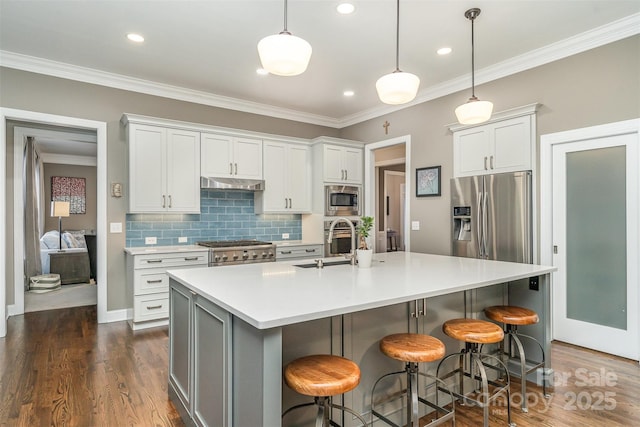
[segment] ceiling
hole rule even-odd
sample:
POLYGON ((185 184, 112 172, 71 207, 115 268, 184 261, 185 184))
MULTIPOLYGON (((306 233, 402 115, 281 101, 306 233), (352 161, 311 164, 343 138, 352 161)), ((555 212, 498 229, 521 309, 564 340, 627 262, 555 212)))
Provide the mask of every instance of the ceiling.
MULTIPOLYGON (((313 52, 307 72, 296 77, 262 76, 255 72, 260 65, 256 45, 262 37, 280 32, 283 28, 283 1, 260 0, 164 1, 32 1, 0 0, 0 65, 229 108, 336 127, 342 127, 397 109, 383 104, 377 99, 375 80, 395 69, 395 0, 353 0, 356 10, 352 15, 338 15, 335 0, 290 0, 288 8, 288 30, 312 44, 313 52), (138 32, 147 39, 143 44, 134 44, 124 37, 129 32, 138 32), (355 96, 343 97, 344 90, 354 90, 355 96)), ((602 31, 593 29, 606 25, 612 26, 625 36, 640 33, 640 0, 543 0, 531 1, 401 0, 400 5, 400 69, 419 75, 422 84, 415 103, 470 88, 471 24, 463 15, 469 7, 480 7, 482 11, 475 24, 476 58, 476 84, 487 81, 599 45, 583 34, 597 34, 600 45, 612 41, 601 35, 602 31), (438 56, 435 51, 442 46, 452 47, 452 54, 438 56)), ((466 91, 459 96, 461 104, 470 95, 466 91)), ((480 98, 490 99, 490 94, 478 92, 480 98)))

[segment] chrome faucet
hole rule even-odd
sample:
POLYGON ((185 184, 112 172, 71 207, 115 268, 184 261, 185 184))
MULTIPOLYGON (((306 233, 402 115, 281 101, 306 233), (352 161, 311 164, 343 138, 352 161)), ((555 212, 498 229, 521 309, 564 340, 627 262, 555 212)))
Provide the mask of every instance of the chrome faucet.
POLYGON ((351 231, 351 251, 348 255, 346 254, 343 256, 351 261, 351 265, 356 265, 356 232, 354 223, 350 219, 343 217, 339 217, 334 219, 330 225, 327 242, 331 244, 333 237, 333 231, 336 225, 340 221, 344 221, 350 225, 351 231))

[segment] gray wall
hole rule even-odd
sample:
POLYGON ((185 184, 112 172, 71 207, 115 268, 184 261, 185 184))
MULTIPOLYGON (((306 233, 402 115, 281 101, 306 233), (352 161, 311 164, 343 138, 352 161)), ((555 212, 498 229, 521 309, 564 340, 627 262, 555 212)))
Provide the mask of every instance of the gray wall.
MULTIPOLYGON (((635 36, 605 46, 476 87, 476 94, 480 99, 492 101, 497 112, 537 102, 543 104, 537 114, 537 125, 538 145, 540 135, 636 118, 640 118, 640 36, 635 36)), ((411 193, 411 220, 420 220, 421 230, 411 232, 411 251, 444 254, 450 254, 450 185, 449 181, 453 173, 453 158, 452 135, 446 126, 455 122, 454 109, 468 99, 471 90, 466 90, 342 129, 340 137, 371 143, 410 134, 412 144, 410 176, 415 176, 415 168, 442 164, 442 197, 417 198, 411 193), (382 125, 387 119, 390 123, 389 134, 385 135, 382 125)))
MULTIPOLYGON (((304 138, 323 136, 337 137, 339 132, 335 129, 201 105, 89 84, 6 68, 0 68, 0 106, 4 107, 107 122, 107 182, 123 182, 126 193, 128 186, 126 138, 120 125, 120 118, 124 112, 218 126, 304 138)), ((125 285, 125 234, 108 234, 107 249, 108 310, 126 308, 125 285)), ((13 122, 7 125, 7 174, 5 183, 7 198, 7 216, 6 263, 7 303, 12 304, 14 300, 13 289, 13 220, 13 122)), ((109 197, 107 204, 107 221, 126 223, 126 197, 118 199, 109 197)))

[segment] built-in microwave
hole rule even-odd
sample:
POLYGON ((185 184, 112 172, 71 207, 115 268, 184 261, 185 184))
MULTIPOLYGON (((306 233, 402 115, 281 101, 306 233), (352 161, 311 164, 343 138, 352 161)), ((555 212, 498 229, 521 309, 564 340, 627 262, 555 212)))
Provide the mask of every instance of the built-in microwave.
POLYGON ((361 216, 360 201, 361 188, 357 186, 337 185, 325 185, 325 216, 361 216))

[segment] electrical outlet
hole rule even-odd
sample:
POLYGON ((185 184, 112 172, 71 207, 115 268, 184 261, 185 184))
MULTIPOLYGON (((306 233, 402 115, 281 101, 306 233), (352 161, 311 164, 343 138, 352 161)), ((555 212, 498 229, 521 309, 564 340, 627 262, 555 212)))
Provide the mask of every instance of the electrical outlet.
POLYGON ((285 240, 289 239, 289 233, 282 233, 282 239, 285 240))
POLYGON ((535 276, 537 277, 530 277, 529 280, 529 289, 535 291, 539 291, 539 277, 535 276))
POLYGON ((157 238, 155 237, 146 237, 145 240, 145 244, 157 244, 157 238))
POLYGON ((182 236, 178 238, 178 242, 181 243, 186 243, 188 242, 188 238, 184 236, 182 236))

